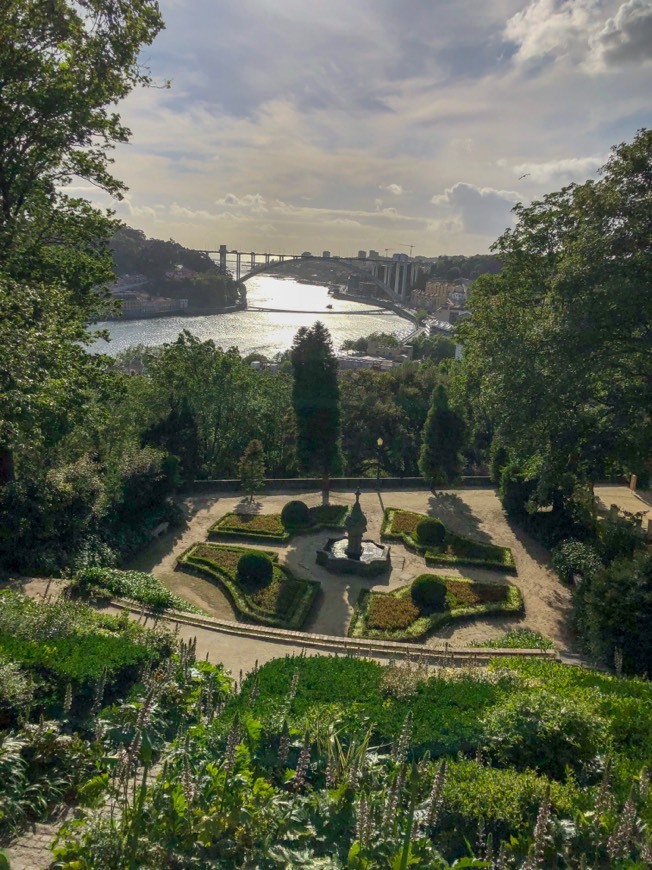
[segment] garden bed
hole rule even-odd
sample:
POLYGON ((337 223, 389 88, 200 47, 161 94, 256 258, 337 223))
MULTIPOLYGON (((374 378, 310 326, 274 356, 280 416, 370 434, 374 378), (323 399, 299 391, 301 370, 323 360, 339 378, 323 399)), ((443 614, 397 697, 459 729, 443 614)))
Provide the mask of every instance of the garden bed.
POLYGON ((446 587, 446 609, 429 611, 413 601, 410 585, 386 593, 366 590, 362 591, 354 609, 348 632, 350 637, 403 641, 416 640, 454 620, 472 617, 494 615, 516 615, 523 611, 523 602, 521 594, 517 587, 507 584, 480 583, 463 578, 437 577, 446 587))
POLYGON ((217 582, 227 591, 238 614, 242 617, 260 624, 294 630, 301 629, 320 586, 318 582, 298 579, 286 568, 278 563, 278 554, 272 551, 254 550, 246 547, 230 546, 207 543, 194 545, 179 558, 178 563, 181 568, 192 571, 217 582), (264 552, 273 561, 273 574, 271 582, 262 588, 254 589, 243 584, 237 576, 237 565, 241 555, 264 552))
POLYGON ((248 514, 229 512, 217 520, 209 529, 209 538, 219 540, 246 540, 285 543, 294 535, 314 532, 323 529, 342 529, 349 509, 346 505, 319 505, 309 509, 311 522, 303 526, 284 527, 280 513, 268 514, 248 514))
POLYGON ((471 540, 446 529, 445 538, 442 547, 422 546, 417 539, 416 530, 418 523, 426 517, 419 513, 392 508, 386 508, 381 529, 381 540, 401 542, 409 549, 424 554, 427 565, 438 566, 460 566, 479 567, 513 574, 517 573, 511 549, 492 544, 487 544, 471 540))

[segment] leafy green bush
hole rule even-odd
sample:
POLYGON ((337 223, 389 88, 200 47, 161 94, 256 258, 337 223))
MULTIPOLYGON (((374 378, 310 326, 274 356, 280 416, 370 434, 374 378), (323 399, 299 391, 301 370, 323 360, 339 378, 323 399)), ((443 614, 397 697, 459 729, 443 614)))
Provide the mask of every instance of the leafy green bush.
POLYGON ((416 529, 416 536, 419 543, 424 546, 440 546, 444 541, 446 534, 445 526, 437 518, 427 517, 418 522, 416 529))
POLYGON ((265 553, 248 552, 243 554, 238 560, 236 572, 239 581, 256 588, 260 588, 269 584, 273 575, 273 563, 265 553))
POLYGON ((620 558, 632 558, 636 550, 642 546, 642 541, 638 526, 632 520, 625 517, 618 517, 614 519, 608 518, 598 522, 597 548, 604 563, 609 564, 613 561, 620 558))
POLYGON ((292 500, 285 504, 281 512, 281 520, 284 527, 288 529, 307 526, 311 524, 311 517, 309 508, 303 501, 297 500, 292 500))
POLYGON ((560 703, 559 698, 545 691, 541 691, 534 695, 513 695, 490 711, 483 721, 483 747, 488 754, 498 765, 514 767, 521 770, 531 768, 558 779, 564 779, 567 767, 578 773, 601 752, 605 751, 607 731, 604 721, 587 705, 576 698, 569 704, 560 703))
POLYGON ((568 584, 572 583, 576 575, 583 579, 593 577, 602 567, 602 563, 596 551, 591 545, 576 540, 567 540, 555 547, 552 554, 552 565, 562 581, 568 584))
POLYGON ((444 610, 446 606, 446 595, 447 591, 446 586, 440 579, 432 575, 421 575, 412 582, 411 587, 411 596, 416 605, 427 612, 439 610, 444 610))
POLYGON ((113 568, 90 567, 78 572, 75 577, 74 585, 82 595, 88 594, 92 595, 104 591, 112 595, 140 602, 156 610, 173 609, 190 612, 200 612, 198 608, 172 593, 153 575, 137 571, 124 571, 113 568))
POLYGON ((596 660, 614 668, 617 656, 622 655, 622 667, 626 673, 652 674, 652 558, 652 553, 641 552, 632 559, 624 558, 618 559, 581 585, 574 595, 574 618, 584 649, 596 660))

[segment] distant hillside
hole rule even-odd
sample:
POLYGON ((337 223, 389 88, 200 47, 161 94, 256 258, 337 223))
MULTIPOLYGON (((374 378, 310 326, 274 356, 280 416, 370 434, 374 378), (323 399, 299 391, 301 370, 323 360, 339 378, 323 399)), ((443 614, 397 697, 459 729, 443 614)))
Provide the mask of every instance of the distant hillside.
POLYGON ((148 239, 142 231, 125 226, 117 231, 111 244, 116 274, 120 276, 129 275, 143 275, 148 281, 147 290, 150 294, 176 298, 188 298, 192 307, 223 306, 235 304, 239 297, 239 288, 230 275, 222 275, 209 255, 185 247, 173 240, 148 239))

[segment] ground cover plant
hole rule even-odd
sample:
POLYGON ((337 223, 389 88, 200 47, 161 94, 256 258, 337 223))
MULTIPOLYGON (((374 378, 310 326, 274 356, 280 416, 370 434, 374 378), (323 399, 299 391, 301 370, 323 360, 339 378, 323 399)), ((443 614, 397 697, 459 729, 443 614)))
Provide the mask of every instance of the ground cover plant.
POLYGON ((470 645, 478 648, 517 649, 554 649, 554 644, 552 640, 536 631, 524 628, 517 628, 509 631, 497 638, 491 640, 480 642, 475 642, 470 645))
MULTIPOLYGON (((418 513, 389 507, 385 509, 380 538, 385 541, 399 541, 410 549, 424 554, 427 565, 476 566, 515 574, 516 570, 511 549, 501 546, 473 541, 446 529, 443 542, 438 545, 429 539, 420 539, 418 533, 419 524, 426 520, 434 519, 418 513)), ((432 534, 431 525, 427 525, 428 534, 432 534)), ((422 526, 424 533, 427 527, 422 526)))
POLYGON ((393 640, 416 640, 454 620, 489 615, 517 615, 523 611, 523 601, 520 591, 514 585, 481 583, 466 579, 424 574, 415 579, 411 585, 387 592, 362 590, 352 616, 348 631, 348 636, 393 640))
POLYGON ((91 598, 113 596, 141 603, 154 610, 172 609, 200 614, 201 610, 180 597, 173 594, 153 575, 143 572, 131 570, 127 571, 111 568, 86 568, 76 573, 69 587, 70 594, 91 598))
MULTIPOLYGON (((285 543, 295 534, 311 532, 324 528, 342 529, 349 508, 344 505, 319 505, 311 508, 306 508, 306 522, 293 521, 292 512, 283 520, 283 514, 252 514, 236 512, 229 512, 217 520, 209 530, 210 538, 217 540, 242 539, 280 542, 285 543)), ((289 502, 286 508, 295 502, 289 502)))
POLYGON ((194 545, 178 559, 181 569, 194 571, 222 585, 231 597, 238 614, 243 617, 261 624, 298 630, 303 624, 319 589, 319 583, 296 578, 286 567, 278 564, 278 554, 242 547, 207 543, 194 545), (243 555, 262 554, 268 556, 274 566, 271 581, 263 585, 249 581, 238 572, 238 564, 243 555))
POLYGON ((196 866, 364 868, 512 868, 642 868, 650 862, 652 808, 647 767, 652 743, 626 743, 623 734, 623 711, 628 704, 639 739, 648 736, 652 707, 651 684, 573 669, 551 661, 495 660, 489 668, 427 668, 421 665, 384 665, 361 659, 317 656, 277 659, 254 671, 225 705, 200 704, 195 711, 198 723, 172 740, 158 776, 126 766, 113 788, 115 812, 66 824, 55 853, 62 866, 196 866))

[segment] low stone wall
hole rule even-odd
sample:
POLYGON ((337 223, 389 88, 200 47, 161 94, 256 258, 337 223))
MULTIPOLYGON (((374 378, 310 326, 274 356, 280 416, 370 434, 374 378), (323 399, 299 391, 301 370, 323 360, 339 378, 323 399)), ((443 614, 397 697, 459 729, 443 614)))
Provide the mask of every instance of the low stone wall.
MULTIPOLYGON (((417 489, 431 491, 422 477, 389 478, 380 478, 379 482, 374 478, 363 478, 351 477, 349 478, 331 478, 331 491, 353 491, 359 486, 362 491, 383 491, 417 489)), ((265 492, 279 491, 284 492, 322 491, 322 479, 298 478, 287 479, 265 479, 265 492)), ((216 491, 237 493, 242 492, 242 485, 238 479, 206 480, 195 480, 191 488, 195 491, 206 492, 216 491)), ((460 488, 495 488, 488 476, 466 476, 461 479, 460 488)))

